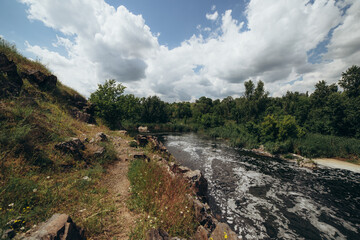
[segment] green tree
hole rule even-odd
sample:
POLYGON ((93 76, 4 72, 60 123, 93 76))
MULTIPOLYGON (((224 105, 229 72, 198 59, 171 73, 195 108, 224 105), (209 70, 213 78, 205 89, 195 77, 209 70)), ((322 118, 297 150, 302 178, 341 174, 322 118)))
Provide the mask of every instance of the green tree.
POLYGON ((342 73, 342 77, 340 81, 339 80, 339 85, 343 88, 345 93, 350 97, 356 97, 360 96, 360 67, 355 65, 354 65, 348 69, 347 70, 347 71, 342 73))
POLYGON ((141 102, 142 102, 143 109, 142 116, 141 118, 143 122, 148 123, 165 123, 169 121, 169 116, 167 107, 165 103, 157 96, 152 96, 147 98, 143 98, 141 102))
POLYGON ((122 83, 118 83, 113 79, 109 79, 111 80, 106 80, 104 84, 98 84, 98 88, 95 92, 91 94, 90 99, 89 99, 91 103, 95 104, 95 112, 97 116, 105 120, 105 123, 112 129, 121 128, 121 122, 123 111, 122 113, 121 105, 122 95, 126 87, 121 84, 122 83))

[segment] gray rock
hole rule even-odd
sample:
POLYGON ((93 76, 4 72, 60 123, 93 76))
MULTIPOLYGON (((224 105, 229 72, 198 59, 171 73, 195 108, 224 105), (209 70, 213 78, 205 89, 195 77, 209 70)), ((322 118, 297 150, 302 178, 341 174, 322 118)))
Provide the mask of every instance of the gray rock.
POLYGON ((1 230, 0 233, 0 239, 12 239, 14 238, 16 234, 14 230, 12 229, 8 229, 6 230, 1 233, 1 230))
POLYGON ((101 141, 99 142, 105 142, 109 140, 109 138, 105 133, 101 132, 97 133, 95 137, 95 141, 97 142, 101 141))
POLYGON ((80 228, 76 226, 76 225, 68 215, 64 214, 54 214, 50 219, 43 223, 36 229, 29 234, 30 236, 23 238, 29 240, 53 240, 57 239, 66 240, 81 240, 86 239, 84 235, 84 231, 80 228))
POLYGON ((207 200, 208 182, 200 171, 201 170, 194 170, 196 171, 191 171, 185 172, 183 176, 191 183, 194 188, 197 195, 203 202, 206 202, 207 200))
POLYGON ((55 149, 60 150, 60 151, 73 154, 75 157, 82 158, 82 155, 80 151, 85 149, 85 145, 83 144, 79 138, 72 138, 69 140, 55 145, 55 149))

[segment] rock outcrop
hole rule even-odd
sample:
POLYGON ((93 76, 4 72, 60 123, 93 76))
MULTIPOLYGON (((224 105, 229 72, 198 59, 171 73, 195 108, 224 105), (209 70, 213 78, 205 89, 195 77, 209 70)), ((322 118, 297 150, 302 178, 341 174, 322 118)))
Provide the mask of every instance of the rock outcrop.
POLYGON ((54 75, 47 75, 40 71, 26 71, 21 73, 22 77, 28 79, 30 83, 35 84, 41 89, 44 90, 52 90, 56 88, 57 81, 57 77, 54 75))
POLYGON ((85 146, 79 138, 71 138, 70 140, 56 144, 54 148, 63 152, 72 154, 73 156, 78 158, 82 158, 82 155, 80 150, 84 150, 85 148, 85 146))
POLYGON ((23 82, 17 71, 17 67, 15 63, 14 62, 9 60, 5 54, 1 53, 0 54, 0 98, 8 97, 13 96, 18 96, 20 92, 23 82))
POLYGON ((39 227, 32 231, 23 239, 28 240, 53 240, 57 239, 62 240, 82 240, 86 239, 84 235, 84 231, 76 225, 68 215, 64 214, 54 214, 50 219, 45 222, 40 224, 39 227))

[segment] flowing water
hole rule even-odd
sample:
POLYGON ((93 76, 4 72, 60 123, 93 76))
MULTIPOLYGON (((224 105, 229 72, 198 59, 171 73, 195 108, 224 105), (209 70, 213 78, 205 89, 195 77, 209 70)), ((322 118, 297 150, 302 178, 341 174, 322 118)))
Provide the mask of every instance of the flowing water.
POLYGON ((344 170, 321 167, 316 170, 300 168, 295 163, 273 158, 262 157, 230 147, 224 142, 206 139, 194 134, 184 134, 180 135, 171 134, 160 137, 168 149, 181 164, 192 169, 200 169, 205 175, 209 183, 209 201, 214 214, 220 216, 244 239, 356 239, 360 239, 360 174, 344 170))

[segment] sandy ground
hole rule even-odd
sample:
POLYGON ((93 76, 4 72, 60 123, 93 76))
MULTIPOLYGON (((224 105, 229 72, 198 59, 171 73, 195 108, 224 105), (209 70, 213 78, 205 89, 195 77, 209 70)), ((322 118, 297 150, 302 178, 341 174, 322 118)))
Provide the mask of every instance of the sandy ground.
POLYGON ((360 165, 355 164, 344 161, 339 160, 335 159, 327 158, 314 158, 316 159, 311 159, 315 162, 320 165, 333 168, 336 168, 348 170, 355 172, 360 173, 360 165))

